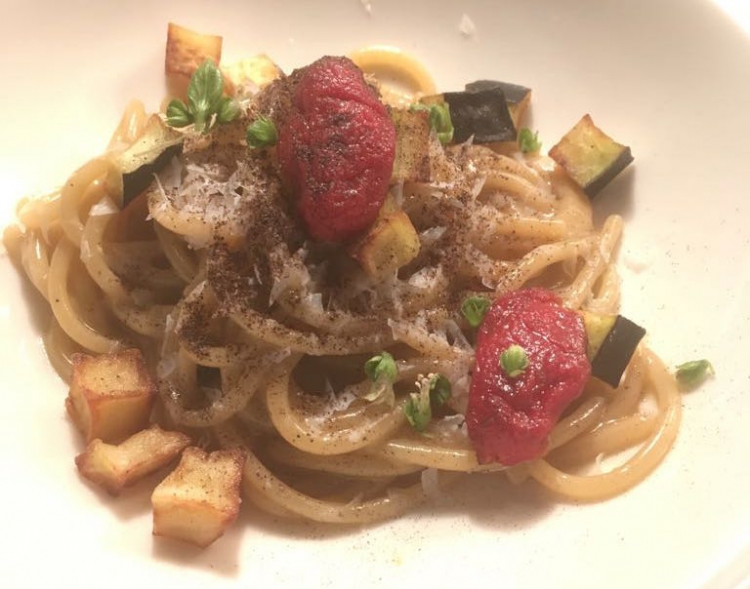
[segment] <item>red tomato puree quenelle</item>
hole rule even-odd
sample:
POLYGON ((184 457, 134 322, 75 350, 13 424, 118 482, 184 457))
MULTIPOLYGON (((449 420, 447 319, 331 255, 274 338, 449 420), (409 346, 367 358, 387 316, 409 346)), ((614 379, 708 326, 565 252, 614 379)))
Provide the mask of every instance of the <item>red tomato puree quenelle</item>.
POLYGON ((341 242, 354 237, 374 222, 386 197, 395 155, 395 128, 386 109, 372 88, 368 86, 361 71, 349 59, 341 57, 323 57, 305 68, 294 92, 292 109, 286 123, 280 130, 277 151, 282 173, 297 197, 297 206, 311 236, 320 241, 341 242))
POLYGON ((476 366, 472 377, 466 418, 469 435, 480 463, 496 462, 509 465, 540 457, 546 450, 548 437, 565 408, 582 393, 591 371, 587 355, 587 338, 582 318, 578 313, 562 306, 560 299, 550 291, 534 288, 508 293, 495 301, 485 316, 478 333, 476 349, 476 366), (501 365, 500 354, 513 345, 521 346, 527 354, 528 366, 516 377, 509 376, 501 365))

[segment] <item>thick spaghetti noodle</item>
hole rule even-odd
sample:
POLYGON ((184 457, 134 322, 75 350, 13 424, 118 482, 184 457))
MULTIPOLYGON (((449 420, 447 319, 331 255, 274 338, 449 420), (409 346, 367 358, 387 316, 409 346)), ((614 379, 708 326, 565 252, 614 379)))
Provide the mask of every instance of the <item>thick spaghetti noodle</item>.
MULTIPOLYGON (((273 514, 329 522, 369 522, 402 514, 421 502, 438 486, 470 473, 502 469, 502 465, 479 465, 463 421, 473 361, 472 333, 459 313, 460 301, 476 292, 492 297, 533 284, 558 292, 567 307, 605 313, 617 311, 620 287, 614 260, 622 228, 621 217, 611 216, 600 230, 593 227, 589 201, 549 159, 466 144, 431 148, 433 182, 395 184, 391 194, 419 231, 421 250, 418 258, 385 281, 369 279, 344 253, 307 241, 290 210, 273 167, 264 156, 249 152, 241 139, 250 114, 273 98, 265 89, 243 102, 244 116, 206 138, 187 138, 184 154, 160 173, 147 191, 122 210, 105 182, 112 157, 137 141, 149 119, 141 102, 129 104, 105 154, 79 168, 57 193, 18 204, 19 226, 6 229, 4 243, 53 312, 44 341, 52 365, 67 379, 74 352, 104 353, 135 344, 142 349, 159 381, 161 393, 157 418, 166 426, 184 429, 211 444, 249 446, 243 485, 246 498, 273 514), (429 372, 444 373, 454 385, 450 408, 419 435, 408 426, 402 407, 416 377, 429 372), (394 404, 367 400, 370 385, 361 372, 365 359, 386 349, 398 360, 394 404)), ((674 380, 654 353, 641 345, 617 390, 593 379, 554 429, 545 458, 506 469, 513 482, 531 477, 556 493, 576 499, 601 499, 624 491, 642 480, 669 451, 679 426, 680 404, 674 380), (640 444, 639 450, 615 469, 602 474, 578 475, 577 466, 640 444)), ((424 69, 392 51, 355 54, 354 58, 367 72, 395 72, 413 85, 383 94, 400 105, 434 89, 424 69)))

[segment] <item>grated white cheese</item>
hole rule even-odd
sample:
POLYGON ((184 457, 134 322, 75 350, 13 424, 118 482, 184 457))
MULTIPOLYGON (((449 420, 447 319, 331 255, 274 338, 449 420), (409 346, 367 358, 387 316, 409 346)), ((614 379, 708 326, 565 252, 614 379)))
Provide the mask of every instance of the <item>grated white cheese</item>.
MULTIPOLYGON (((340 394, 336 395, 328 381, 326 385, 327 392, 326 397, 326 402, 323 411, 315 415, 306 415, 304 418, 305 423, 313 429, 320 430, 335 413, 347 410, 351 404, 360 398, 356 387, 346 387, 340 394)), ((357 430, 353 430, 349 437, 351 441, 358 441, 362 434, 357 430)))
POLYGON ((638 407, 638 411, 641 416, 645 418, 652 418, 656 417, 659 413, 659 408, 657 400, 654 396, 649 394, 642 399, 638 407))
POLYGON ((91 254, 90 245, 88 239, 84 237, 81 241, 80 248, 80 257, 81 261, 85 263, 91 258, 91 254))
POLYGON ((437 469, 433 468, 426 468, 421 473, 421 487, 428 499, 436 500, 441 498, 443 494, 439 482, 439 473, 437 469))
POLYGON ((477 198, 481 192, 487 179, 486 175, 478 178, 472 187, 470 194, 472 201, 476 201, 476 197, 477 198))
POLYGON ((102 216, 116 214, 119 212, 119 208, 115 204, 109 197, 105 197, 90 208, 89 216, 102 216))
POLYGON ((464 37, 469 38, 476 36, 476 27, 472 19, 464 12, 461 17, 458 27, 459 31, 464 37))
POLYGON ((628 251, 623 257, 623 263, 626 268, 636 274, 638 274, 648 269, 652 263, 650 259, 646 256, 640 256, 628 251))
POLYGON ((160 379, 165 379, 169 377, 176 369, 177 365, 177 358, 176 354, 170 354, 163 357, 158 363, 156 369, 157 377, 160 379))

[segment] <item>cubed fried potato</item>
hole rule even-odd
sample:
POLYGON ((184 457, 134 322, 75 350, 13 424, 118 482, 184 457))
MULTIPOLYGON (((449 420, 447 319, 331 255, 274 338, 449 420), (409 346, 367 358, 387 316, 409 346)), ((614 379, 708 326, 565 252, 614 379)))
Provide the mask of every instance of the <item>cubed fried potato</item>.
POLYGON ((75 461, 81 475, 106 489, 110 494, 117 495, 125 487, 129 486, 166 465, 180 454, 190 443, 190 437, 180 432, 164 431, 156 425, 133 435, 119 445, 110 445, 97 438, 91 442, 83 453, 76 457, 75 461))
POLYGON ((225 82, 225 91, 231 95, 241 95, 248 90, 254 92, 266 86, 283 74, 282 70, 266 54, 261 54, 242 59, 234 63, 221 67, 225 82))
POLYGON ((218 65, 221 59, 223 37, 219 36, 202 34, 180 26, 169 22, 165 58, 165 72, 167 76, 169 94, 185 100, 187 88, 190 78, 195 71, 206 59, 210 59, 218 65))
POLYGON ((99 439, 107 443, 117 443, 147 426, 156 394, 156 385, 147 370, 141 352, 135 348, 98 356, 79 354, 73 355, 72 378, 66 405, 69 414, 88 442, 99 439))
POLYGON ((153 534, 205 547, 219 538, 237 517, 241 500, 240 488, 246 452, 240 448, 216 451, 208 454, 196 447, 189 447, 183 452, 181 460, 176 469, 159 484, 152 494, 153 514, 153 534))

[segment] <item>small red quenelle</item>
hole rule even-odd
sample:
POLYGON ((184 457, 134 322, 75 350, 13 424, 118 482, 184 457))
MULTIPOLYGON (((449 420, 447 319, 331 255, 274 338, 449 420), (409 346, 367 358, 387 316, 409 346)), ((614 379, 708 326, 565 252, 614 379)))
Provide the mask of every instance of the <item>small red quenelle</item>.
POLYGON ((564 307, 556 295, 544 289, 534 288, 510 292, 496 300, 485 315, 477 337, 475 370, 472 376, 466 417, 468 432, 480 463, 498 462, 507 466, 542 456, 546 450, 549 435, 566 407, 581 394, 592 370, 587 355, 587 338, 582 318, 578 313, 564 307), (517 377, 507 374, 500 363, 500 354, 513 345, 521 346, 526 351, 528 366, 517 377))
POLYGON ((387 111, 372 88, 367 85, 361 72, 349 59, 341 57, 324 57, 309 65, 300 77, 293 96, 293 108, 285 125, 280 129, 277 150, 283 176, 290 185, 297 200, 297 206, 311 236, 317 240, 338 243, 349 240, 370 226, 375 220, 386 197, 395 155, 395 130, 387 111))

